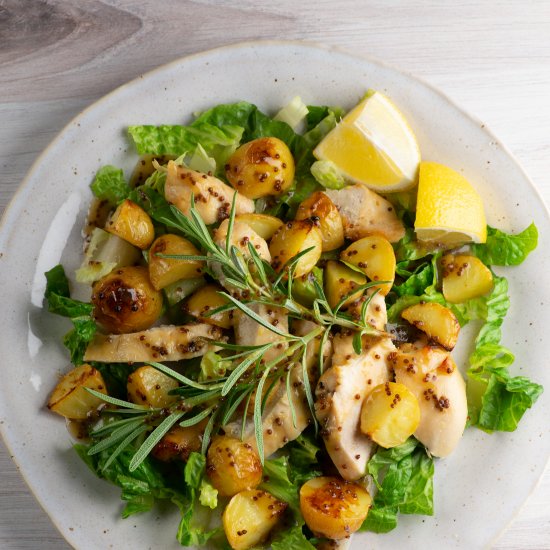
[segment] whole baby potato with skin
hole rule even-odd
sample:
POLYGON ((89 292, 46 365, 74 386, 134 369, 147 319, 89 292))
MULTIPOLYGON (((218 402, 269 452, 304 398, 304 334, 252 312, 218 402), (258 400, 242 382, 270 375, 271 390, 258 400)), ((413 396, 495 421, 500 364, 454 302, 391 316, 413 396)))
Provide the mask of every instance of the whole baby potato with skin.
POLYGON ((255 199, 269 195, 280 195, 292 185, 294 179, 295 165, 292 154, 286 144, 278 138, 272 137, 265 137, 253 140, 239 147, 229 159, 225 167, 227 180, 239 193, 250 199, 255 199))
POLYGON ((147 268, 141 266, 117 268, 94 284, 91 300, 94 306, 94 315, 97 321, 108 331, 115 334, 136 332, 150 328, 162 313, 162 295, 160 291, 155 290, 150 281, 147 268))
POLYGON ((229 436, 217 436, 213 440, 208 450, 206 472, 212 484, 218 491, 221 496, 232 496, 244 490, 256 487, 262 481, 262 466, 258 455, 251 445, 244 443, 240 440, 229 436))

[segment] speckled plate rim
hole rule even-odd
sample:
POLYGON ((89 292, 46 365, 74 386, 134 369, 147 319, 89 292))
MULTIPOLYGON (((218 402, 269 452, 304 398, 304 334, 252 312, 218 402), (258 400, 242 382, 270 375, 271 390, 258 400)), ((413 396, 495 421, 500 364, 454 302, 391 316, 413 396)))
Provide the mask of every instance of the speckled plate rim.
MULTIPOLYGON (((68 122, 35 160, 6 207, 0 220, 0 250, 4 250, 3 245, 23 208, 23 198, 29 183, 40 169, 44 160, 55 147, 80 119, 137 83, 162 73, 184 62, 205 58, 233 49, 234 50, 251 47, 287 46, 291 45, 308 49, 319 49, 331 53, 338 53, 393 72, 399 73, 429 89, 444 100, 464 117, 483 128, 484 132, 496 143, 501 151, 512 160, 535 195, 545 212, 546 218, 550 222, 550 212, 540 193, 514 154, 498 138, 487 125, 476 116, 466 111, 445 93, 422 78, 371 56, 348 52, 345 48, 307 41, 287 40, 260 40, 234 43, 198 52, 181 57, 148 71, 125 83, 100 98, 81 111, 68 122)), ((57 518, 38 494, 29 479, 26 470, 22 468, 17 455, 13 450, 9 431, 0 422, 0 434, 10 453, 12 459, 33 495, 65 540, 72 545, 69 535, 59 523, 57 518)), ((492 546, 508 528, 527 501, 529 497, 517 506, 514 514, 495 536, 490 544, 492 546)), ((547 457, 546 466, 541 468, 541 474, 531 484, 529 495, 533 492, 540 482, 544 471, 550 463, 550 457, 547 457)))

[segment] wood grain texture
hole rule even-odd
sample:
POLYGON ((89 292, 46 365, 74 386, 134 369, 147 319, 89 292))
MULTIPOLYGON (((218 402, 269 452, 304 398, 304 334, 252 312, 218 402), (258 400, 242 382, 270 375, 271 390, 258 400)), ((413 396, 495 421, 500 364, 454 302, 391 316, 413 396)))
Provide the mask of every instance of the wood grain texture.
MULTIPOLYGON (((436 85, 468 111, 482 119, 518 158, 546 200, 550 204, 550 20, 550 3, 546 1, 475 1, 435 2, 428 1, 282 0, 275 2, 244 0, 237 2, 210 0, 0 0, 0 213, 5 207, 37 155, 76 113, 122 83, 175 58, 222 45, 257 39, 292 39, 326 43, 357 54, 373 56, 436 85)), ((69 548, 29 492, 4 447, 0 443, 0 548, 30 550, 39 547, 44 550, 69 548)), ((550 473, 548 469, 540 485, 513 524, 494 546, 499 549, 550 549, 550 473)))

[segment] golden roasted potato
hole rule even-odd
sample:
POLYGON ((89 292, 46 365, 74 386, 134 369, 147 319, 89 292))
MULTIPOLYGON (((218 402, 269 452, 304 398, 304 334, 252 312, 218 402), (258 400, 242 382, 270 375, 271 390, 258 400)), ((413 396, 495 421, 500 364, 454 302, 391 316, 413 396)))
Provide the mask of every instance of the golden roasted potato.
MULTIPOLYGON (((324 272, 324 289, 329 305, 333 308, 346 296, 359 286, 367 282, 366 277, 337 261, 332 260, 327 262, 324 272)), ((359 300, 363 294, 364 290, 360 290, 355 293, 351 294, 342 307, 344 308, 359 300)))
POLYGON ((227 436, 217 436, 213 440, 208 450, 206 472, 212 484, 218 491, 221 496, 232 496, 244 490, 256 487, 262 481, 262 468, 259 456, 249 444, 244 443, 238 439, 227 436))
POLYGON ((228 300, 219 294, 221 288, 213 284, 209 284, 199 289, 190 296, 185 305, 186 311, 200 321, 226 329, 230 328, 233 324, 233 316, 232 311, 225 311, 209 316, 205 315, 210 311, 227 304, 228 300))
POLYGON ((362 432, 369 436, 373 441, 385 448, 390 448, 402 444, 412 435, 419 425, 420 417, 420 408, 416 397, 404 384, 390 382, 386 382, 375 387, 365 400, 362 406, 360 427, 362 432))
POLYGON ((178 397, 174 395, 169 395, 169 391, 175 389, 180 386, 177 381, 151 366, 147 365, 137 369, 128 376, 127 387, 128 397, 131 402, 141 405, 146 405, 155 408, 163 408, 167 407, 176 401, 178 397))
POLYGON ((201 448, 203 435, 208 419, 206 419, 201 422, 192 426, 184 427, 177 425, 170 429, 169 431, 152 450, 152 455, 159 460, 164 461, 180 460, 187 461, 191 452, 199 452, 201 448))
POLYGON ((380 293, 385 296, 390 291, 395 275, 396 260, 392 245, 386 238, 378 235, 371 235, 358 240, 353 243, 341 253, 340 257, 344 261, 362 269, 367 276, 372 281, 391 281, 388 284, 380 285, 380 293))
POLYGON ((344 244, 344 236, 343 223, 340 215, 335 205, 324 192, 319 191, 314 193, 300 204, 296 216, 296 220, 301 220, 311 218, 318 220, 322 235, 322 248, 323 252, 333 250, 340 247, 344 244))
POLYGON ((225 509, 222 518, 224 530, 229 543, 234 550, 244 550, 254 547, 264 541, 270 532, 278 522, 288 505, 284 502, 280 501, 266 491, 255 489, 249 489, 234 495, 225 509))
POLYGON ((82 420, 87 418, 88 414, 96 409, 103 401, 89 393, 85 388, 90 388, 104 394, 107 394, 105 383, 101 374, 98 370, 87 364, 83 364, 73 369, 62 378, 52 393, 47 405, 50 410, 66 418, 76 420, 82 420))
POLYGON ((225 167, 226 177, 230 184, 241 194, 251 199, 255 199, 269 195, 280 195, 292 185, 294 178, 295 164, 292 154, 286 144, 278 138, 272 137, 264 137, 253 140, 239 147, 229 159, 225 167))
POLYGON ((154 238, 154 229, 150 216, 138 205, 127 198, 119 205, 106 224, 105 230, 125 240, 136 247, 143 249, 148 249, 154 238))
POLYGON ((454 313, 449 309, 437 303, 423 302, 409 307, 402 311, 401 316, 414 326, 428 335, 428 337, 448 350, 452 350, 456 344, 460 330, 460 325, 454 313))
POLYGON ((91 301, 94 305, 94 315, 97 321, 109 331, 116 334, 135 332, 149 328, 158 318, 162 311, 163 298, 161 293, 153 287, 150 281, 147 268, 139 266, 130 266, 114 270, 93 285, 91 301))
POLYGON ((281 226, 272 237, 269 248, 272 258, 272 266, 277 271, 281 271, 287 262, 302 251, 312 247, 312 249, 301 257, 298 261, 294 271, 294 277, 299 277, 304 275, 313 269, 320 257, 322 250, 322 235, 320 230, 314 222, 310 220, 297 220, 290 221, 281 226))
POLYGON ((486 294, 492 290, 493 286, 493 279, 491 271, 476 257, 468 255, 457 255, 447 254, 441 259, 442 275, 442 289, 444 297, 448 302, 455 303, 460 303, 486 294))
POLYGON ((156 239, 149 251, 149 277, 155 289, 160 290, 177 281, 184 279, 191 279, 199 277, 202 273, 202 269, 204 265, 204 261, 185 260, 169 258, 164 258, 158 255, 201 255, 201 252, 188 240, 180 236, 172 234, 165 234, 156 239))
POLYGON ((257 234, 265 240, 270 240, 273 235, 284 223, 277 217, 265 214, 255 213, 246 213, 235 216, 235 221, 240 221, 246 223, 257 234))
POLYGON ((302 514, 307 525, 312 532, 321 536, 336 540, 346 538, 359 529, 367 515, 372 500, 366 489, 356 483, 348 482, 336 477, 317 477, 309 480, 300 488, 300 506, 302 514))

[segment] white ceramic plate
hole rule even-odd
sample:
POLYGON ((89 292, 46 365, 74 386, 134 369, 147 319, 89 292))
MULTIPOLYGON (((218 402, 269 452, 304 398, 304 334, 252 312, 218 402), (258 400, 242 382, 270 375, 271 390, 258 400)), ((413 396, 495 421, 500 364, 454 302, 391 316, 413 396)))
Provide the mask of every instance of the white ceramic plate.
MULTIPOLYGON (((90 197, 89 184, 98 167, 109 162, 130 171, 136 158, 124 134, 129 125, 187 122, 191 114, 219 103, 247 99, 271 113, 297 94, 307 103, 352 106, 370 86, 389 95, 407 117, 419 140, 423 158, 445 163, 464 173, 484 198, 489 224, 518 232, 534 220, 541 234, 539 249, 519 268, 506 269, 512 303, 502 339, 517 354, 513 372, 527 375, 550 388, 550 369, 539 359, 546 356, 545 334, 549 321, 550 290, 547 284, 539 284, 550 269, 549 217, 537 193, 517 163, 482 124, 468 116, 437 91, 407 75, 383 65, 326 48, 296 43, 253 43, 222 48, 176 61, 117 89, 75 118, 36 162, 5 215, 0 236, 0 277, 2 380, 0 387, 0 412, 2 433, 29 485, 62 534, 77 548, 176 548, 177 513, 155 512, 121 521, 119 489, 97 480, 71 449, 71 441, 61 420, 45 410, 44 404, 58 376, 70 367, 60 339, 69 327, 68 322, 42 310, 45 271, 62 261, 70 275, 80 262, 80 232, 90 197)), ((353 539, 352 548, 418 548, 428 545, 470 549, 489 545, 508 523, 534 487, 543 470, 550 450, 548 433, 549 401, 544 395, 533 410, 527 412, 517 432, 489 435, 470 429, 450 459, 436 462, 435 517, 404 516, 395 532, 382 536, 363 534, 353 539)))

